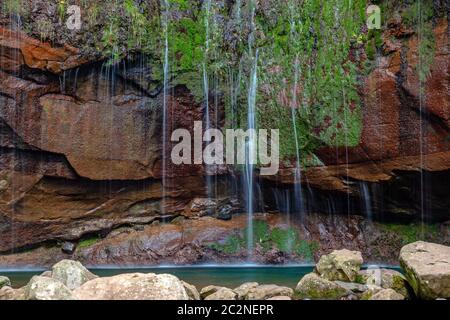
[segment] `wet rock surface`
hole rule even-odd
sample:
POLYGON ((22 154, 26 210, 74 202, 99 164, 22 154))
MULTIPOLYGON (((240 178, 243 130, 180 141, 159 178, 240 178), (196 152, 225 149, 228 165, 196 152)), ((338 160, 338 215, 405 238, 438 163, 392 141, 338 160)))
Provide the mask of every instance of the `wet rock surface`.
MULTIPOLYGON (((197 219, 177 219, 170 223, 153 222, 152 224, 133 227, 123 227, 108 231, 105 235, 97 234, 79 241, 76 251, 72 254, 64 253, 59 245, 46 245, 20 253, 0 255, 0 264, 5 267, 16 268, 25 265, 37 267, 49 267, 63 259, 74 259, 91 266, 119 265, 123 266, 186 265, 211 263, 228 264, 248 261, 248 253, 244 238, 246 233, 247 215, 235 215, 231 221, 225 221, 209 217, 204 217, 197 219)), ((332 252, 334 248, 348 248, 352 251, 360 251, 366 262, 397 265, 398 261, 398 254, 403 244, 404 238, 395 228, 391 230, 382 224, 366 223, 363 218, 356 216, 345 217, 322 215, 310 215, 301 223, 286 224, 284 217, 278 214, 255 214, 256 224, 266 228, 265 236, 274 233, 275 241, 260 243, 260 238, 256 241, 252 258, 255 263, 264 264, 279 264, 318 261, 321 256, 332 252), (295 230, 297 234, 297 244, 299 249, 292 251, 275 237, 288 237, 291 232, 295 230)), ((446 230, 444 228, 433 236, 434 241, 446 240, 446 230)))

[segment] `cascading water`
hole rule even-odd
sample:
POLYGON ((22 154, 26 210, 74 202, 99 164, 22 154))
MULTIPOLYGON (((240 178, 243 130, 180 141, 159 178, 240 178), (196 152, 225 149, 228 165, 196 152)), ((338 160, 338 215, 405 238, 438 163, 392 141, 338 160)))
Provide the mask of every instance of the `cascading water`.
POLYGON ((373 222, 373 214, 370 190, 369 185, 367 182, 364 181, 360 183, 360 194, 365 217, 367 218, 369 222, 373 222))
POLYGON ((168 133, 168 103, 169 69, 169 18, 170 8, 168 0, 164 0, 163 28, 164 28, 164 52, 163 75, 163 117, 162 152, 162 195, 161 210, 164 214, 165 211, 166 197, 166 192, 167 166, 167 162, 166 153, 168 133))
POLYGON ((253 247, 253 225, 254 203, 255 188, 254 187, 254 166, 256 163, 256 148, 257 144, 255 135, 256 131, 256 94, 258 82, 258 50, 256 50, 250 80, 248 95, 247 130, 250 130, 250 135, 246 145, 245 181, 246 193, 247 228, 247 248, 249 257, 252 257, 253 247))
MULTIPOLYGON (((204 128, 206 130, 211 129, 210 109, 209 96, 209 82, 207 66, 209 54, 210 30, 209 22, 211 11, 211 1, 207 0, 204 4, 205 18, 205 45, 204 60, 202 66, 203 80, 204 98, 205 110, 204 123, 205 121, 204 128)), ((213 186, 210 167, 206 166, 206 182, 207 196, 210 200, 213 196, 213 186)))
MULTIPOLYGON (((423 118, 425 110, 424 109, 424 91, 425 89, 424 84, 425 80, 422 74, 419 74, 419 143, 420 163, 420 212, 422 231, 422 239, 424 238, 425 210, 425 195, 424 186, 425 182, 424 177, 424 139, 425 141, 423 118)), ((418 41, 420 47, 423 40, 423 7, 422 0, 417 1, 418 11, 418 41)), ((424 56, 423 58, 422 50, 419 50, 419 72, 422 73, 424 56)))
POLYGON ((291 113, 292 125, 294 130, 294 134, 296 150, 296 158, 295 181, 294 189, 295 195, 295 199, 296 209, 300 215, 301 220, 304 214, 303 209, 303 201, 302 180, 301 165, 300 150, 296 119, 297 96, 297 92, 299 73, 299 63, 298 56, 295 62, 294 81, 292 92, 293 97, 292 98, 291 113))

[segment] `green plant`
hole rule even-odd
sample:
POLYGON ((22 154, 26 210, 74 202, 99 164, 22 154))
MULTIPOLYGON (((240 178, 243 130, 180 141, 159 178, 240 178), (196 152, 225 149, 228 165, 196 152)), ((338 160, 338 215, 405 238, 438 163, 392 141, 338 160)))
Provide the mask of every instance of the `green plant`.
POLYGON ((313 262, 314 260, 314 253, 318 250, 319 246, 319 245, 316 241, 311 242, 304 240, 300 240, 297 245, 295 249, 295 250, 298 255, 303 257, 306 261, 313 262))
POLYGON ((63 21, 65 17, 68 6, 67 0, 59 0, 58 3, 57 7, 57 11, 60 21, 63 21))
POLYGON ((41 41, 43 41, 47 39, 52 39, 54 35, 54 28, 52 22, 44 18, 37 21, 36 29, 40 36, 41 41))
POLYGON ((99 15, 100 9, 99 5, 95 3, 92 3, 89 7, 87 11, 87 20, 89 25, 92 26, 96 23, 99 15))
POLYGON ((121 58, 120 49, 119 37, 120 31, 120 23, 118 15, 111 15, 109 18, 109 22, 105 29, 103 33, 102 40, 103 50, 105 55, 110 56, 110 62, 113 63, 117 61, 121 58))
POLYGON ((270 238, 273 242, 279 251, 287 253, 291 253, 294 251, 297 240, 298 235, 296 230, 291 228, 285 229, 278 228, 274 228, 271 233, 270 238))
POLYGON ((27 18, 30 12, 30 9, 29 4, 27 1, 19 0, 4 0, 2 6, 2 10, 10 14, 14 14, 19 16, 23 18, 27 18))
MULTIPOLYGON (((276 227, 271 230, 267 222, 259 220, 255 220, 253 223, 253 247, 260 246, 264 252, 266 252, 273 248, 275 248, 284 253, 297 255, 308 261, 314 261, 314 254, 317 250, 319 246, 317 242, 304 240, 300 239, 298 232, 295 228, 280 228, 276 227)), ((244 228, 240 233, 231 235, 222 243, 214 243, 208 246, 217 251, 230 255, 239 253, 246 248, 248 241, 248 228, 244 228)))
POLYGON ((402 13, 402 17, 405 24, 416 31, 418 38, 418 46, 419 60, 415 67, 415 69, 419 77, 420 82, 425 82, 430 73, 431 67, 433 63, 436 48, 435 37, 433 31, 433 21, 432 23, 434 12, 432 0, 420 0, 422 1, 417 1, 408 6, 402 13))
POLYGON ((211 248, 217 251, 227 254, 235 254, 242 250, 245 244, 244 243, 242 238, 236 235, 231 235, 233 236, 228 237, 223 244, 215 243, 210 245, 210 249, 211 248))

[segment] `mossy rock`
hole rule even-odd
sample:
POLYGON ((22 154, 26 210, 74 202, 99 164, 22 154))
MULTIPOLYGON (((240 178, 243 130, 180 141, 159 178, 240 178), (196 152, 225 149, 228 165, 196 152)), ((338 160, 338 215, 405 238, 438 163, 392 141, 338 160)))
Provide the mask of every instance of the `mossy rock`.
POLYGON ((302 299, 329 300, 336 300, 342 298, 351 294, 352 292, 333 282, 328 280, 321 277, 315 273, 310 273, 303 277, 298 284, 295 291, 297 298, 302 299))
POLYGON ((7 286, 10 287, 11 287, 11 283, 10 279, 4 276, 0 276, 0 289, 7 286))
POLYGON ((338 281, 356 282, 363 260, 361 253, 356 251, 345 250, 336 250, 331 253, 327 255, 322 256, 316 266, 316 271, 324 278, 331 281, 340 280, 338 281))

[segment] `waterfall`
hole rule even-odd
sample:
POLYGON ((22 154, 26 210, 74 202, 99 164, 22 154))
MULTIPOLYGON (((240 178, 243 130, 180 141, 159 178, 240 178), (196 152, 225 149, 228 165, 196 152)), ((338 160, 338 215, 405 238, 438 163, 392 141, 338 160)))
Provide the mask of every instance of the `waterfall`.
POLYGON ((373 215, 371 201, 371 197, 369 188, 369 184, 364 181, 360 183, 360 190, 362 205, 364 212, 365 217, 371 222, 373 221, 373 215))
MULTIPOLYGON (((210 33, 209 20, 211 9, 211 1, 207 0, 204 4, 205 16, 205 43, 204 60, 202 65, 203 79, 204 96, 205 112, 205 130, 211 129, 210 109, 209 100, 209 81, 207 67, 209 51, 209 41, 210 33)), ((206 180, 207 196, 209 200, 214 196, 212 190, 213 186, 211 174, 209 170, 211 166, 206 166, 206 180)))
MULTIPOLYGON (((16 39, 19 44, 19 32, 23 31, 22 19, 20 14, 16 14, 11 11, 9 12, 10 22, 10 29, 17 31, 16 39)), ((10 224, 11 230, 11 241, 12 253, 14 253, 17 245, 18 233, 16 229, 16 208, 17 207, 13 206, 10 224)), ((14 199, 15 192, 20 189, 20 182, 15 181, 22 178, 14 178, 14 174, 10 174, 11 203, 14 199)), ((12 161, 10 163, 10 172, 13 173, 17 164, 22 168, 21 161, 22 161, 19 154, 14 153, 12 161)), ((15 51, 13 54, 13 59, 16 61, 20 61, 21 57, 19 52, 15 51)), ((14 75, 17 76, 21 74, 22 70, 17 70, 14 75)), ((13 143, 17 144, 16 137, 14 137, 13 143)), ((21 173, 23 173, 23 169, 21 169, 21 173)))
MULTIPOLYGON (((425 183, 424 176, 424 146, 425 139, 424 130, 424 126, 423 121, 425 109, 424 108, 424 98, 425 100, 424 92, 425 88, 423 83, 427 80, 421 74, 423 66, 423 55, 422 50, 419 50, 419 62, 418 60, 419 68, 419 142, 420 164, 420 213, 422 229, 422 240, 424 237, 425 209, 425 192, 424 187, 425 183)), ((417 2, 418 10, 418 47, 420 48, 424 36, 423 33, 423 25, 424 21, 423 14, 422 1, 420 0, 417 2)))
POLYGON ((295 203, 296 209, 300 215, 301 220, 304 214, 303 209, 302 181, 301 162, 300 151, 299 140, 296 121, 296 112, 295 112, 297 104, 297 90, 299 74, 299 62, 297 56, 295 63, 294 82, 292 90, 292 101, 291 112, 292 124, 294 131, 295 142, 296 150, 296 158, 295 181, 294 187, 295 197, 295 203))
POLYGON ((254 203, 254 168, 256 156, 256 116, 255 112, 256 102, 256 96, 258 77, 257 79, 258 71, 257 69, 258 65, 258 51, 257 49, 254 58, 248 93, 247 130, 250 130, 250 135, 246 145, 245 181, 246 197, 247 225, 247 248, 249 257, 252 257, 253 245, 253 225, 254 203))
POLYGON ((164 0, 164 8, 165 10, 163 22, 164 26, 165 42, 164 50, 163 79, 163 123, 162 146, 163 144, 162 153, 162 197, 161 210, 163 213, 165 212, 166 194, 165 190, 167 173, 166 145, 168 136, 167 134, 168 126, 168 102, 169 68, 169 46, 168 42, 169 24, 169 12, 170 8, 169 5, 168 0, 164 0))

